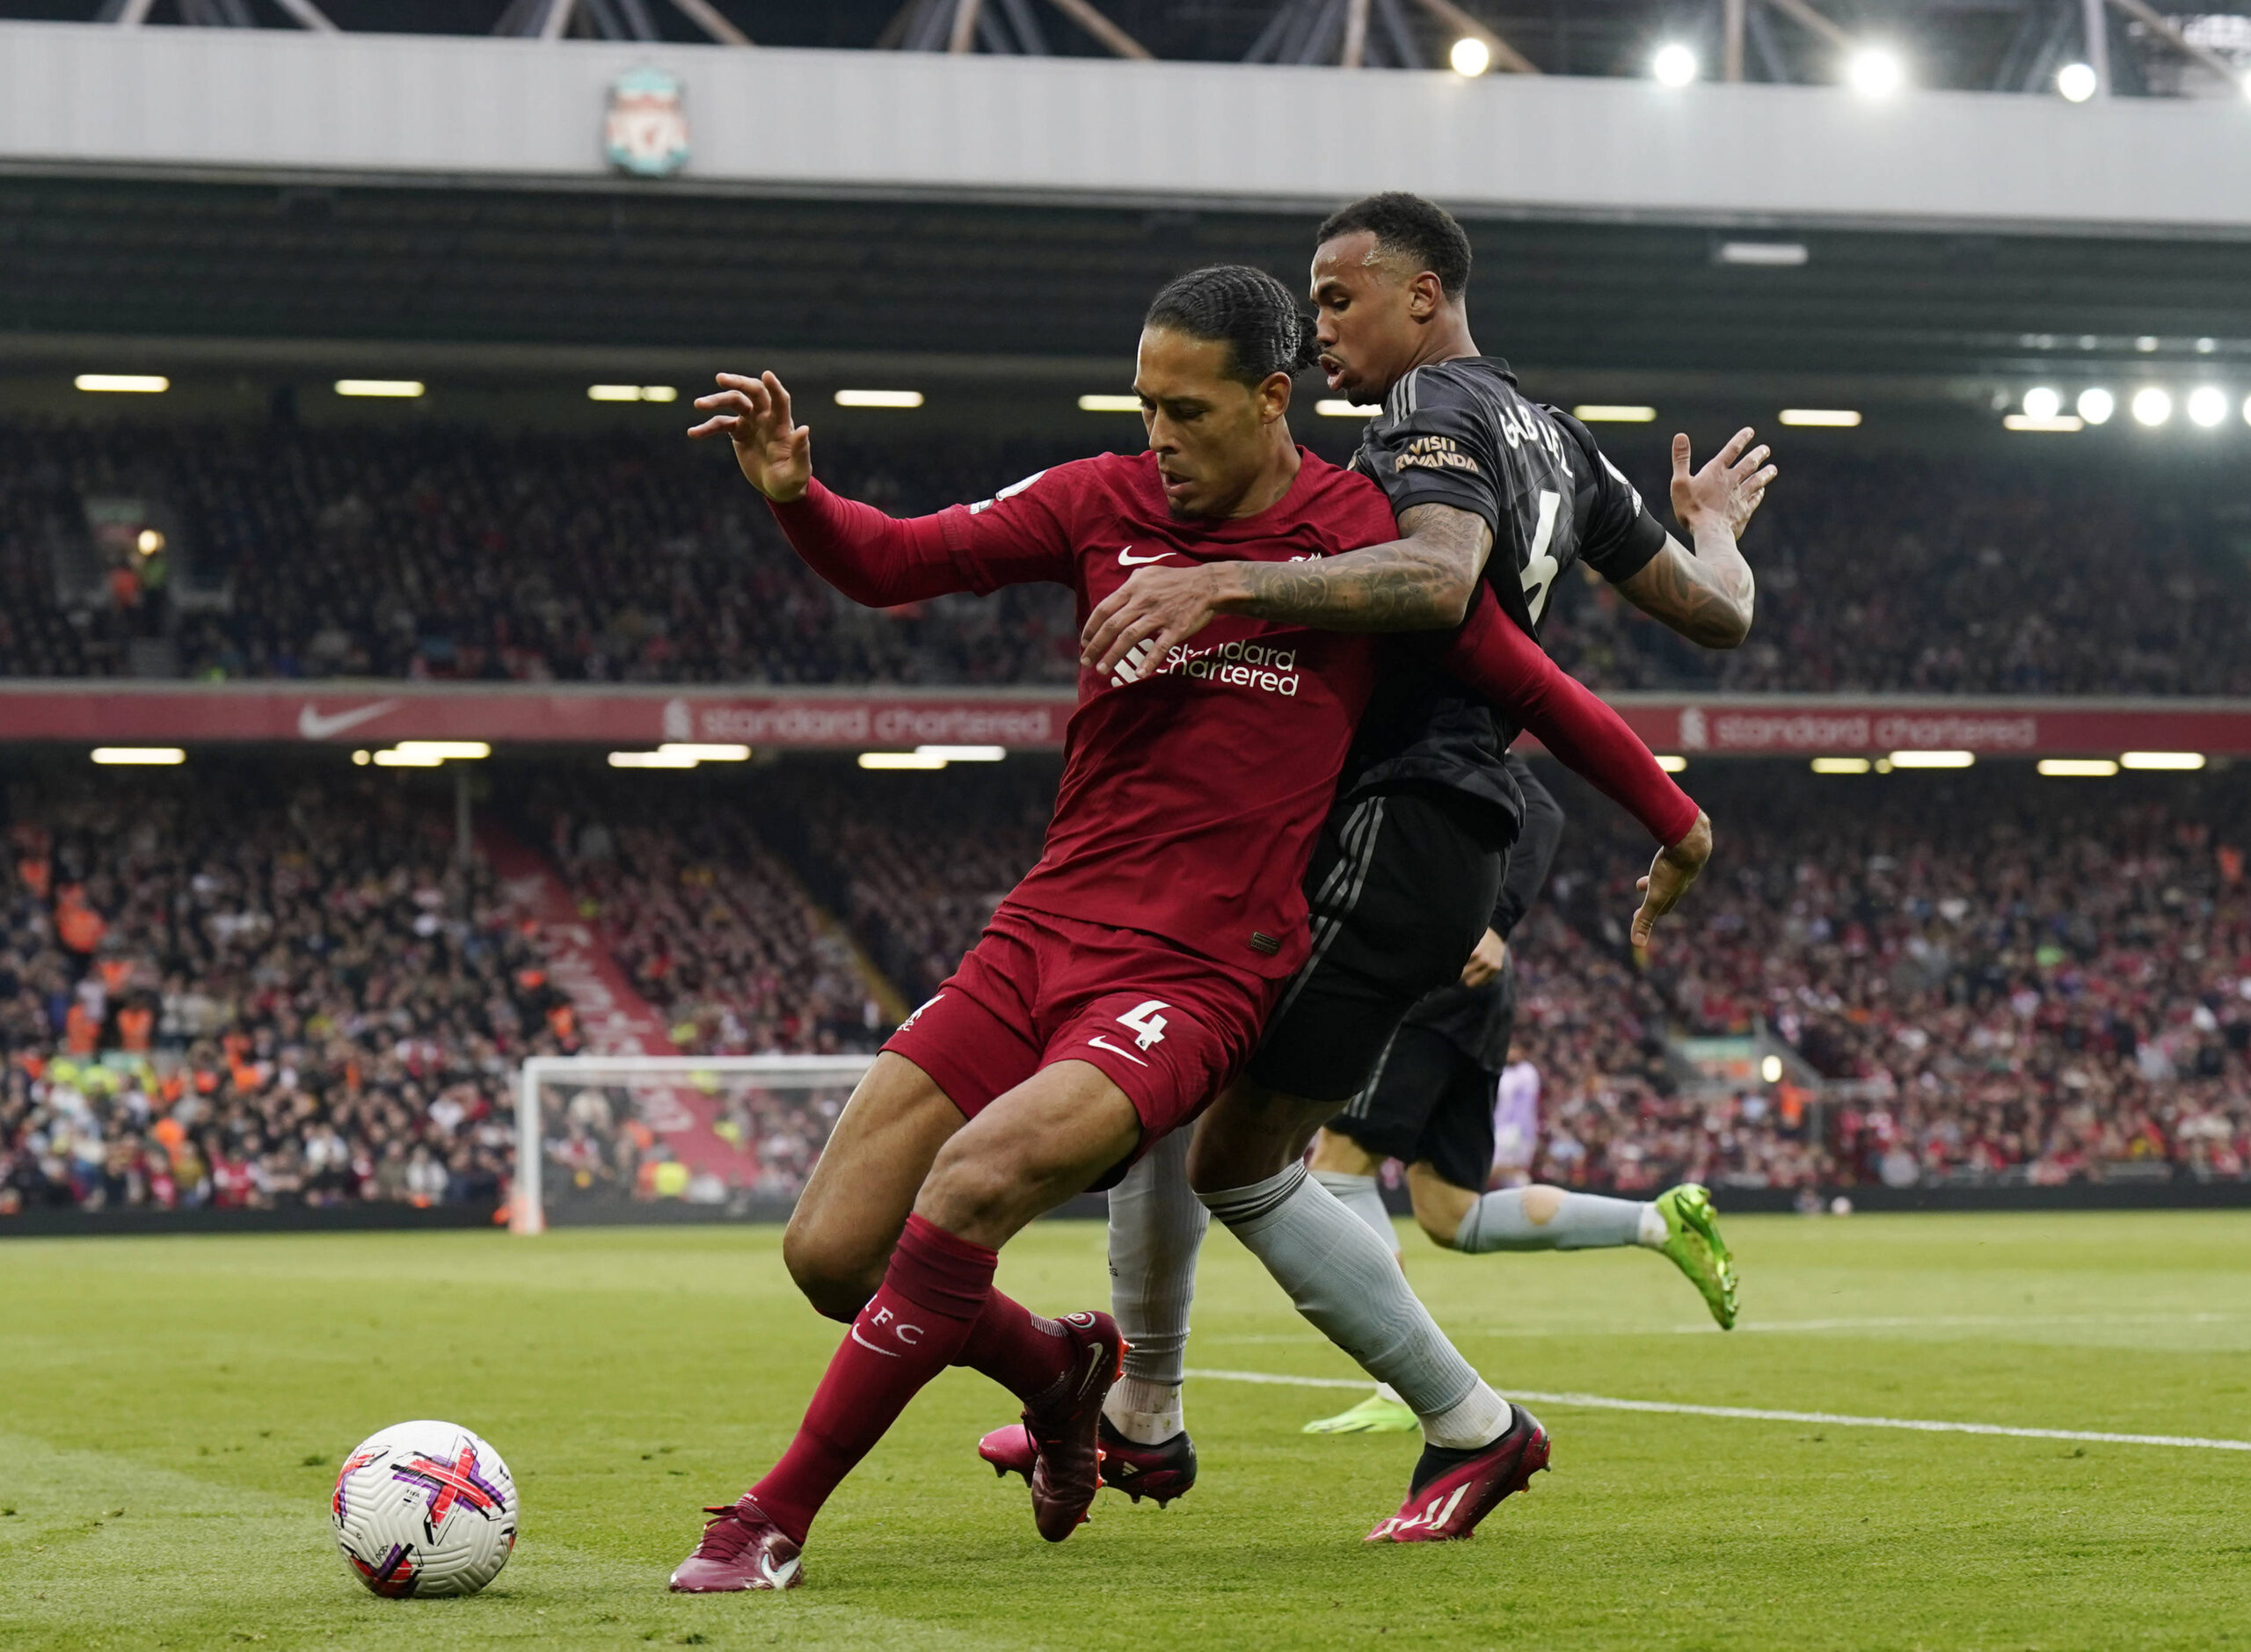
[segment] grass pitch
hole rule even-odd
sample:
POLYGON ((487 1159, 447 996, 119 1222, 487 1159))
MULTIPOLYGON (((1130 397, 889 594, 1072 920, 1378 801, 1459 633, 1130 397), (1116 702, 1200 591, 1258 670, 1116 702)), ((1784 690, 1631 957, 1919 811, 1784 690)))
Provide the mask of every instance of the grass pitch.
MULTIPOLYGON (((1417 1446, 1411 1437, 1306 1438, 1298 1425, 1354 1399, 1350 1392, 1199 1379, 1189 1390, 1204 1481, 1167 1511, 1103 1493, 1092 1525, 1052 1548, 1033 1533, 1022 1485, 999 1482, 972 1455, 974 1438, 1012 1408, 983 1379, 952 1372, 928 1392, 830 1507, 808 1546, 806 1588, 786 1597, 668 1597, 663 1580, 696 1537, 699 1504, 730 1499, 779 1452, 837 1335, 788 1286, 771 1228, 570 1232, 528 1242, 493 1234, 0 1242, 0 1647, 672 1645, 965 1648, 1375 1645, 1614 1648, 2206 1647, 2251 1644, 2251 1453, 1536 1406, 1555 1437, 1555 1468, 1465 1545, 1365 1548, 1360 1535, 1398 1502, 1417 1446), (497 1583, 470 1601, 382 1602, 346 1577, 329 1533, 324 1501, 341 1454, 381 1424, 430 1415, 476 1428, 507 1457, 522 1494, 522 1543, 497 1583)), ((2251 1214, 1735 1219, 1728 1226, 1745 1269, 1745 1328, 1719 1335, 1686 1283, 1646 1253, 1458 1257, 1408 1235, 1408 1269, 1434 1310, 1497 1386, 1658 1401, 2167 1435, 2251 1438, 2251 1214)), ((1217 1228, 1205 1261, 1193 1365, 1290 1375, 1351 1374, 1217 1228)), ((1028 1232, 1003 1260, 1006 1288, 1051 1312, 1101 1303, 1106 1286, 1099 1226, 1054 1222, 1028 1232)))

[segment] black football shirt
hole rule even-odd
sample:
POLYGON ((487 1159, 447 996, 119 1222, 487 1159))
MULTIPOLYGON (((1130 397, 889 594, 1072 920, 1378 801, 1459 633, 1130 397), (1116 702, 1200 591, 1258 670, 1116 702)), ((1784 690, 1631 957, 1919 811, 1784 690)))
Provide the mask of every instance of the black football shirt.
MULTIPOLYGON (((1614 584, 1639 571, 1664 548, 1669 535, 1579 419, 1524 397, 1505 361, 1477 356, 1424 366, 1400 380, 1368 426, 1351 464, 1382 486, 1397 516, 1423 505, 1442 505, 1470 513, 1486 522, 1495 537, 1484 575, 1505 612, 1536 639, 1561 579, 1581 560, 1614 584)), ((1349 772, 1347 796, 1408 780, 1437 784, 1490 801, 1516 819, 1522 805, 1502 755, 1521 730, 1432 676, 1401 673, 1369 709, 1349 772)))

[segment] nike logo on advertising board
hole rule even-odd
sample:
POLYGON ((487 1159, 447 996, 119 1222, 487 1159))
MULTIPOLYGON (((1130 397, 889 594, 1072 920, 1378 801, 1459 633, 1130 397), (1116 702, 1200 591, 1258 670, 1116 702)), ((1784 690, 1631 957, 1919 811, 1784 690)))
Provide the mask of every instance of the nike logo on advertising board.
POLYGON ((1090 1044, 1105 1049, 1145 1067, 1150 1066, 1147 1062, 1110 1043, 1102 1035, 1090 1036, 1088 1041, 1090 1044))
POLYGON ((346 711, 326 715, 322 714, 310 702, 302 706, 297 723, 299 736, 309 740, 324 740, 358 726, 394 710, 401 702, 396 699, 387 699, 346 711))
POLYGON ((1133 556, 1130 545, 1118 551, 1118 559, 1121 566, 1133 566, 1156 563, 1175 553, 1169 550, 1145 556, 1133 556))

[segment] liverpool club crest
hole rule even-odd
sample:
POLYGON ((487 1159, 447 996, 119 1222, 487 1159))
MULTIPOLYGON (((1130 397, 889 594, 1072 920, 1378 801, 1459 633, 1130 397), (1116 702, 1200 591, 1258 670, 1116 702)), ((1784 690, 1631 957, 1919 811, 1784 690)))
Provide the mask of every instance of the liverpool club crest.
POLYGON ((611 85, 604 135, 606 156, 612 166, 641 177, 666 177, 679 171, 689 161, 689 134, 683 105, 683 85, 678 77, 658 68, 644 66, 622 74, 611 85))

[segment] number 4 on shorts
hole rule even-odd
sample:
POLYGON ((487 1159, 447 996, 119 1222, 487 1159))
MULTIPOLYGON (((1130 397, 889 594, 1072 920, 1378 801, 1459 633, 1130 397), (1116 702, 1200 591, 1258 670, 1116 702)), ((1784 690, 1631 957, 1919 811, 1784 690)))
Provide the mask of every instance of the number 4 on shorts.
POLYGON ((1163 1039, 1167 1021, 1159 1012, 1169 1007, 1162 1001, 1145 1001, 1130 1011, 1115 1017, 1119 1023, 1135 1032, 1137 1046, 1145 1051, 1163 1039))

